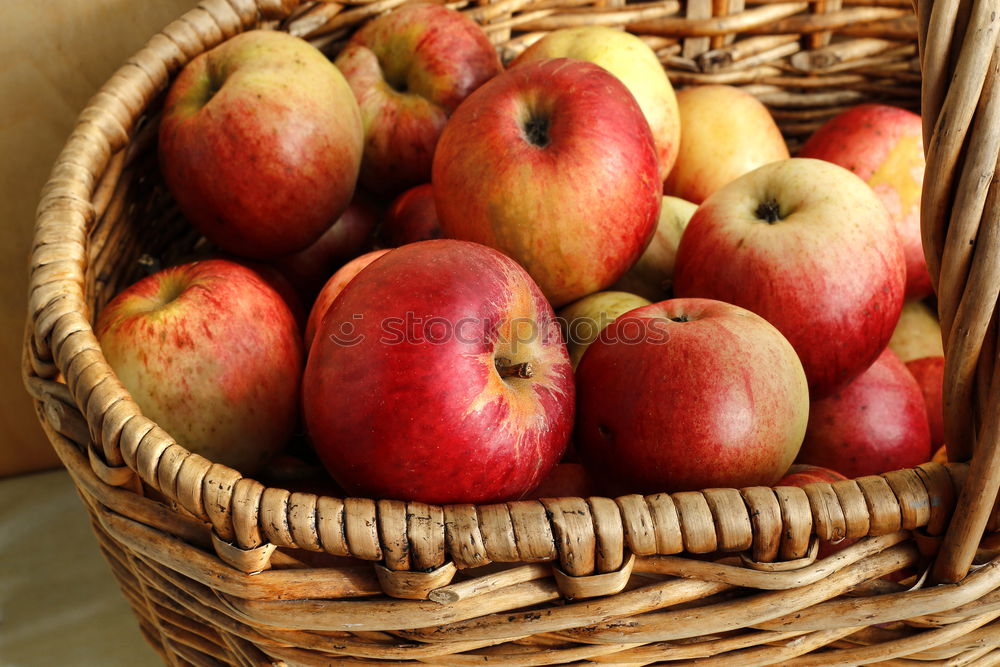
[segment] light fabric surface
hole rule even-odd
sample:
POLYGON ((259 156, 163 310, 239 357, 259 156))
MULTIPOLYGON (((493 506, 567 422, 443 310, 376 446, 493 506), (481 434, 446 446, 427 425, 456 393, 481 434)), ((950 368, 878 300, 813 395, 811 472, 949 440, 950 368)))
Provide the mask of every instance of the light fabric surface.
POLYGON ((68 474, 64 469, 0 480, 0 667, 47 667, 60 666, 143 667, 163 664, 156 653, 143 639, 138 624, 99 549, 85 509, 68 474))

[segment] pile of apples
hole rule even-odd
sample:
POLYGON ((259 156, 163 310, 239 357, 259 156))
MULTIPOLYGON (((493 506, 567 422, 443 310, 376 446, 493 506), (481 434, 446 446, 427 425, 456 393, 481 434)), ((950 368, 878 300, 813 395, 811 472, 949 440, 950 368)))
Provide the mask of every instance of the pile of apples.
POLYGON ((166 99, 158 133, 162 175, 185 217, 219 250, 215 256, 164 269, 125 289, 102 310, 95 327, 107 359, 142 410, 188 449, 253 476, 301 431, 345 494, 436 503, 490 502, 541 496, 640 493, 795 483, 884 472, 925 462, 941 439, 941 342, 933 312, 920 301, 932 296, 920 243, 919 204, 923 165, 920 119, 909 111, 876 105, 857 106, 824 125, 793 158, 766 107, 739 89, 714 85, 674 91, 654 52, 637 37, 605 27, 552 31, 504 67, 482 29, 457 11, 413 3, 371 20, 354 35, 333 62, 300 38, 269 30, 243 33, 193 60, 177 77, 166 99), (788 478, 793 462, 833 469, 788 478))

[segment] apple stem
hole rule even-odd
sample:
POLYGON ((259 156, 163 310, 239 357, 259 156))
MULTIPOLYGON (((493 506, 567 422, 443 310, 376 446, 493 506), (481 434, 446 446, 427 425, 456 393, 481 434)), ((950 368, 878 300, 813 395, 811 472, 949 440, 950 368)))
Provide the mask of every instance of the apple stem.
POLYGON ((758 218, 763 220, 769 224, 773 224, 782 219, 780 206, 775 199, 771 198, 760 203, 756 210, 756 214, 758 218))
POLYGON ((533 377, 533 369, 529 361, 516 364, 511 364, 510 360, 506 358, 498 358, 495 362, 496 369, 501 378, 505 379, 511 377, 526 379, 533 377))

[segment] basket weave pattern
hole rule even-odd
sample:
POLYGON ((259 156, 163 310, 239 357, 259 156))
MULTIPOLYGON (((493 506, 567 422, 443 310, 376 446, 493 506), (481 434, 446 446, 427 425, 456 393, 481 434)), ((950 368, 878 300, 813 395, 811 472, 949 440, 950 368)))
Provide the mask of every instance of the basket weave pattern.
POLYGON ((861 101, 882 101, 923 111, 928 162, 923 205, 925 246, 937 290, 946 351, 946 426, 951 458, 971 463, 936 464, 833 484, 598 498, 571 498, 442 507, 380 499, 335 498, 271 487, 185 450, 140 412, 104 359, 90 323, 113 294, 140 276, 149 257, 164 266, 189 254, 200 241, 178 213, 155 167, 158 110, 170 79, 189 59, 246 29, 286 29, 333 55, 362 21, 402 4, 401 0, 317 3, 292 0, 207 0, 153 38, 111 78, 82 113, 41 197, 34 243, 23 374, 41 423, 83 496, 101 545, 147 637, 170 664, 571 664, 830 665, 839 664, 1000 664, 1000 568, 996 498, 1000 477, 1000 389, 995 311, 1000 285, 1000 206, 995 173, 1000 150, 997 21, 994 1, 922 0, 916 14, 905 0, 815 0, 811 2, 518 0, 451 3, 482 24, 506 62, 551 29, 588 24, 624 26, 656 50, 675 86, 722 82, 742 86, 767 104, 793 146, 829 117, 861 101), (834 556, 816 560, 817 539, 864 538, 834 556), (924 575, 912 591, 885 577, 903 568, 924 575), (701 561, 691 554, 730 553, 727 560, 701 561))

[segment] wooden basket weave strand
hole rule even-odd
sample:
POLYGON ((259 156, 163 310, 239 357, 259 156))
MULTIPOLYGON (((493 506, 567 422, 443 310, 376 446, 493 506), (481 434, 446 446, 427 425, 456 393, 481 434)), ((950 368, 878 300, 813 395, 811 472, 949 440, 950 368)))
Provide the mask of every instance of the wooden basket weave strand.
POLYGON ((441 507, 379 499, 335 498, 270 486, 188 452, 140 412, 104 359, 90 323, 111 296, 140 275, 142 257, 168 264, 190 252, 199 241, 179 215, 156 170, 155 141, 159 107, 171 77, 194 56, 253 26, 288 30, 333 55, 362 21, 402 4, 402 0, 314 3, 295 0, 207 0, 153 38, 111 78, 83 111, 41 197, 31 262, 31 290, 23 369, 40 421, 82 495, 99 541, 147 637, 170 664, 498 664, 913 665, 1000 664, 1000 517, 1000 392, 996 306, 1000 283, 1000 202, 995 170, 1000 149, 998 22, 995 0, 920 0, 916 15, 906 0, 816 0, 805 2, 722 0, 509 0, 451 3, 482 24, 506 61, 551 29, 586 24, 623 25, 654 48, 676 86, 713 82, 740 85, 767 103, 792 144, 846 106, 871 99, 922 110, 928 163, 922 210, 925 247, 937 291, 946 352, 946 430, 952 462, 832 484, 599 498, 573 498, 441 507), (816 560, 816 539, 864 538, 828 559, 816 560), (905 568, 915 581, 906 588, 890 576, 905 568))

